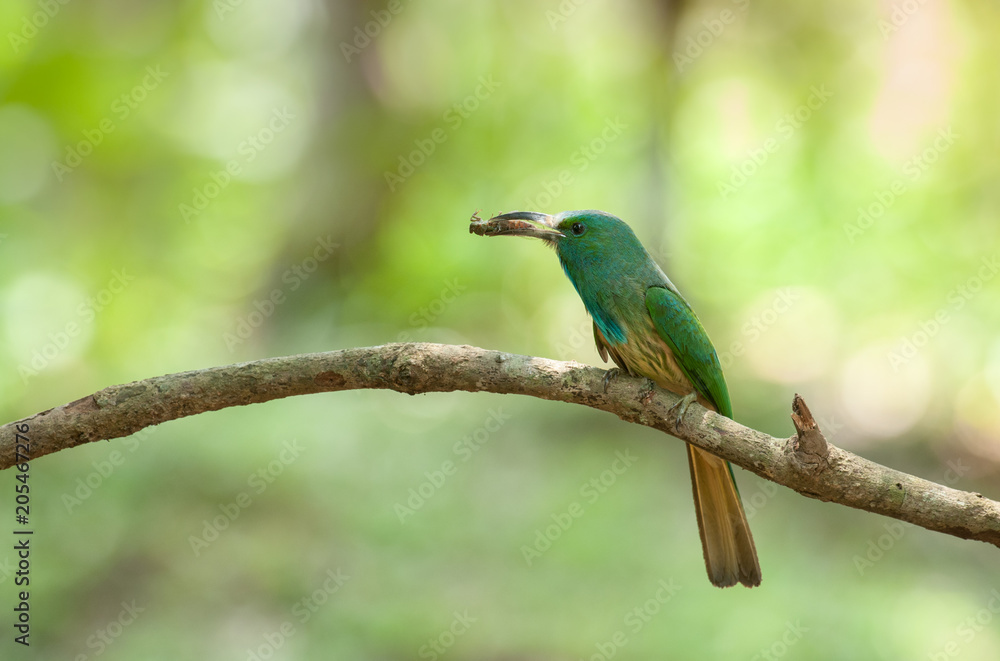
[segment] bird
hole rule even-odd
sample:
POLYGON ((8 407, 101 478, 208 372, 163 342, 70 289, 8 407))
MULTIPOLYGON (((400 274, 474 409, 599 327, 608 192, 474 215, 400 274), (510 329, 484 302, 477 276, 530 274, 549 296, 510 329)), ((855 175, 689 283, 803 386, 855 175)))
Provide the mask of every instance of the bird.
MULTIPOLYGON (((695 401, 725 417, 733 418, 729 393, 719 358, 707 332, 687 301, 644 247, 628 224, 614 215, 596 210, 577 210, 551 214, 517 210, 484 220, 473 214, 469 232, 482 235, 535 237, 555 249, 560 263, 592 319, 596 348, 605 363, 610 356, 616 366, 605 377, 605 388, 619 371, 647 379, 682 398, 675 408, 678 424, 689 404, 695 401)), ((692 481, 694 505, 709 581, 717 587, 758 586, 762 577, 756 549, 730 463, 703 449, 687 443, 687 455, 692 481)))

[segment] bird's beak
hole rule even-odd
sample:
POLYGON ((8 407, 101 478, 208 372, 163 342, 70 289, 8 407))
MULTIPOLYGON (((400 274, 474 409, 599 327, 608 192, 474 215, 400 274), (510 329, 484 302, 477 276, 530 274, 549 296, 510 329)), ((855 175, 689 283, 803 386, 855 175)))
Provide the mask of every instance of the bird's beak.
POLYGON ((555 216, 536 212, 516 211, 496 216, 486 221, 474 218, 470 226, 470 232, 484 236, 508 235, 534 237, 551 243, 565 236, 562 232, 555 228, 555 216))

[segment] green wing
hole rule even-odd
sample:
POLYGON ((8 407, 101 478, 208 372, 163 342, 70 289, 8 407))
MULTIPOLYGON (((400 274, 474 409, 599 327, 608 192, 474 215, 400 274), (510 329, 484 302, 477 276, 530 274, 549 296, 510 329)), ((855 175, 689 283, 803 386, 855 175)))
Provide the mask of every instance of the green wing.
POLYGON ((657 333, 671 349, 677 362, 698 393, 713 403, 720 414, 732 418, 732 408, 722 368, 715 349, 706 331, 688 304, 677 293, 662 287, 651 287, 646 291, 645 302, 657 333))

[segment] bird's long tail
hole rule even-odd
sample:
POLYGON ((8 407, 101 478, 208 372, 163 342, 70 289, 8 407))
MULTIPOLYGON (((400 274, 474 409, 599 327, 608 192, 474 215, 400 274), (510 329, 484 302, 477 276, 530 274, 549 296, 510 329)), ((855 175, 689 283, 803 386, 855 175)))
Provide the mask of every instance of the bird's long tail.
POLYGON ((761 581, 761 572, 754 543, 736 485, 728 462, 694 446, 688 445, 688 456, 693 488, 694 502, 707 570, 711 582, 718 587, 729 587, 739 582, 748 587, 758 586, 761 581))

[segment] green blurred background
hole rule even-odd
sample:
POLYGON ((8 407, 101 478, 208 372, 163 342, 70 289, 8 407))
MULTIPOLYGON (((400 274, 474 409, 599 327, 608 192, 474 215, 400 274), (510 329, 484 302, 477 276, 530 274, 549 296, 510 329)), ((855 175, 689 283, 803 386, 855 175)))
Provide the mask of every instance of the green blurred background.
MULTIPOLYGON (((882 463, 966 490, 1000 497, 1000 288, 997 280, 1000 149, 1000 6, 988 1, 899 0, 876 3, 557 1, 420 2, 4 0, 0 12, 0 411, 7 422, 132 379, 265 357, 410 340, 460 343, 600 365, 585 311, 551 253, 534 242, 471 237, 466 222, 473 211, 604 209, 627 220, 699 313, 723 357, 738 421, 775 435, 789 436, 791 395, 801 392, 834 443, 882 463)), ((13 645, 13 550, 0 552, 3 658, 76 659, 770 659, 996 659, 1000 653, 999 551, 801 496, 737 470, 765 575, 760 589, 714 589, 705 577, 682 443, 596 411, 524 398, 462 393, 419 396, 363 391, 300 397, 178 420, 135 436, 63 452, 33 463, 32 646, 13 645), (548 529, 551 547, 529 563, 523 551, 548 529), (584 510, 566 531, 551 527, 576 501, 584 510), (615 475, 616 452, 635 458, 615 475)), ((0 475, 4 522, 13 520, 13 473, 0 475)))

